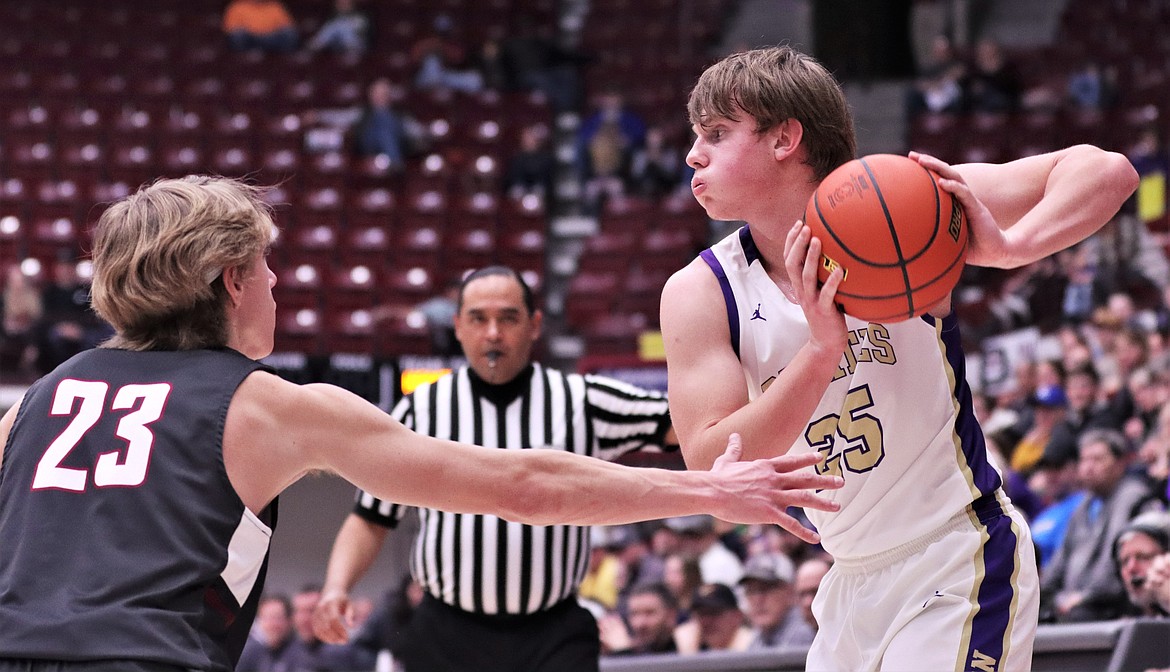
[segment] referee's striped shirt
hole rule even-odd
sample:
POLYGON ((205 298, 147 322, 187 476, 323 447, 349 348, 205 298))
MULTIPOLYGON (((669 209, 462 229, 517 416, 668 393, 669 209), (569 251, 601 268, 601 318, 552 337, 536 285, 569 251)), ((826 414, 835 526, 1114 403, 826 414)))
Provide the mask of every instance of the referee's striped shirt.
MULTIPOLYGON (((553 448, 609 460, 647 445, 660 446, 669 422, 666 396, 604 377, 564 373, 535 364, 504 387, 486 384, 465 366, 431 384, 424 384, 395 405, 393 416, 420 434, 503 449, 553 448)), ((518 615, 540 612, 575 594, 588 566, 589 528, 559 525, 532 526, 506 521, 490 515, 456 514, 419 508, 421 525, 410 564, 413 576, 433 597, 469 613, 518 615)), ((354 512, 370 521, 393 528, 409 507, 382 501, 359 489, 354 512)))

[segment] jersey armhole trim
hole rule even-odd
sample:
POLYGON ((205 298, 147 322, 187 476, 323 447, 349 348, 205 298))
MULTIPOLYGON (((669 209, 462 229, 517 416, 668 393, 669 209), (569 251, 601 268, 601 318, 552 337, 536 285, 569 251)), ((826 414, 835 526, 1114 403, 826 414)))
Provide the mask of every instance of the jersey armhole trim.
POLYGON ((711 249, 709 248, 700 252, 700 257, 706 262, 718 280, 723 296, 727 314, 731 344, 737 358, 740 358, 740 325, 733 292, 725 271, 711 249))

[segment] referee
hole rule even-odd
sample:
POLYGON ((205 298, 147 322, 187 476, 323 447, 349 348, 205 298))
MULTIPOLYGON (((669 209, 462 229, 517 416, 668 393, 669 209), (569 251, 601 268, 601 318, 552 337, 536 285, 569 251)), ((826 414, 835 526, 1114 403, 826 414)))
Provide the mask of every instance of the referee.
MULTIPOLYGON (((410 567, 425 594, 393 653, 409 672, 488 671, 560 672, 597 671, 600 649, 596 621, 574 598, 588 565, 589 529, 575 526, 528 526, 485 515, 455 514, 420 508, 420 527, 410 567)), ((461 286, 454 329, 469 363, 433 383, 421 386, 393 409, 394 416, 419 433, 504 449, 558 449, 610 460, 646 445, 668 446, 672 437, 666 397, 610 379, 562 373, 531 361, 531 352, 541 332, 542 316, 525 281, 512 269, 493 265, 470 274, 461 286)), ((355 508, 340 529, 332 551, 315 620, 318 635, 327 641, 341 641, 349 591, 372 564, 390 528, 402 518, 406 508, 359 491, 355 508)))

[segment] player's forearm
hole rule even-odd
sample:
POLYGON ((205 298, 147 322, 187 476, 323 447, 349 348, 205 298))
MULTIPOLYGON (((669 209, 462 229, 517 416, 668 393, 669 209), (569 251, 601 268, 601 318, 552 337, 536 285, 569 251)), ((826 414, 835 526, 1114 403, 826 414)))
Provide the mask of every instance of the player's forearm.
POLYGON ((364 520, 354 513, 347 517, 339 531, 329 558, 322 593, 335 592, 347 595, 353 587, 366 573, 379 552, 388 530, 364 520))
POLYGON ((1123 155, 1089 146, 1076 146, 1059 155, 1043 186, 1043 197, 1005 233, 1011 253, 1010 264, 1016 266, 1029 264, 1069 247, 1087 238, 1108 223, 1137 188, 1138 176, 1132 165, 1123 155))
POLYGON ((513 475, 514 481, 508 484, 502 517, 531 525, 566 524, 582 525, 619 524, 710 511, 719 494, 713 480, 691 472, 626 467, 561 451, 549 450, 525 451, 525 459, 513 475))
POLYGON ((802 434, 828 386, 837 372, 841 359, 841 353, 825 349, 813 343, 806 343, 759 397, 705 430, 692 445, 683 444, 682 448, 688 467, 694 469, 710 469, 715 460, 722 453, 729 435, 734 432, 742 435, 744 444, 744 459, 761 459, 785 454, 802 434))

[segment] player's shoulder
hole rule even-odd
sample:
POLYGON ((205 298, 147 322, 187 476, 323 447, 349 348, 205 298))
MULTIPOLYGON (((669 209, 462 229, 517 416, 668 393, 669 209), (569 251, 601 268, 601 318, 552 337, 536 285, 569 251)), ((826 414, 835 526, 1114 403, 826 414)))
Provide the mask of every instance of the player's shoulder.
POLYGON ((664 285, 662 295, 664 304, 668 299, 688 302, 697 294, 719 290, 718 280, 708 263, 701 257, 697 257, 685 266, 670 275, 664 285))

